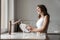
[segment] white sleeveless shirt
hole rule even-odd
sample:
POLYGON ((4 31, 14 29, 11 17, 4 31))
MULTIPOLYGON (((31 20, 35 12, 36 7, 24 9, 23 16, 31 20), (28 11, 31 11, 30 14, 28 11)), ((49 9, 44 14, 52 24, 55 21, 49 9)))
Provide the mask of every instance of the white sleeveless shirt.
POLYGON ((38 29, 41 28, 42 24, 43 26, 44 17, 42 17, 36 22, 36 26, 38 29))

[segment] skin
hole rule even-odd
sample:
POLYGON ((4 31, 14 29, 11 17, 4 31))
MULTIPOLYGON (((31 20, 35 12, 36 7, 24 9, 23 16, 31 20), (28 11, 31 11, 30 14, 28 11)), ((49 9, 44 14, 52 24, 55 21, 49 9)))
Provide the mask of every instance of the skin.
POLYGON ((27 27, 27 29, 31 32, 41 32, 39 33, 43 32, 45 32, 43 31, 47 28, 49 21, 49 16, 48 15, 44 16, 44 13, 40 11, 42 10, 38 7, 35 9, 37 9, 37 13, 40 15, 42 16, 40 17, 44 17, 44 21, 42 27, 38 29, 34 27, 30 26, 27 27))

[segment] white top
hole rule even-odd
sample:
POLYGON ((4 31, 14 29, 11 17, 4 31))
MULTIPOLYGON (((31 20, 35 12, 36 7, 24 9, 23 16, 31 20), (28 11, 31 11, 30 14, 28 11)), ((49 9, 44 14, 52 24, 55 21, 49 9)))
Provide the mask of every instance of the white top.
POLYGON ((37 28, 41 28, 42 25, 44 20, 44 17, 42 17, 37 21, 36 26, 37 28))

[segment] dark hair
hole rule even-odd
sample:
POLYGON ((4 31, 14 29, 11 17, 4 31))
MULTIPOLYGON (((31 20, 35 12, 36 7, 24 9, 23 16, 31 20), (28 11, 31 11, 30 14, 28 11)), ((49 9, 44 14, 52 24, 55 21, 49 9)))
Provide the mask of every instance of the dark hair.
MULTIPOLYGON (((44 17, 46 15, 50 16, 49 15, 47 11, 47 7, 46 9, 45 5, 37 5, 37 7, 38 7, 42 10, 40 11, 44 13, 44 17)), ((40 18, 41 16, 42 15, 37 16, 40 18)))

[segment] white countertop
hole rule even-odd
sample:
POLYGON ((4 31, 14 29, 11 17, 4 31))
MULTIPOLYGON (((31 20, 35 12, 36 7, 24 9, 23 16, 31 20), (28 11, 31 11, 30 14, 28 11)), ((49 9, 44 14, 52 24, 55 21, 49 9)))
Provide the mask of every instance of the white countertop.
POLYGON ((18 32, 20 33, 16 32, 18 33, 12 33, 10 36, 9 33, 1 34, 1 39, 46 39, 46 34, 44 33, 24 33, 18 32))

